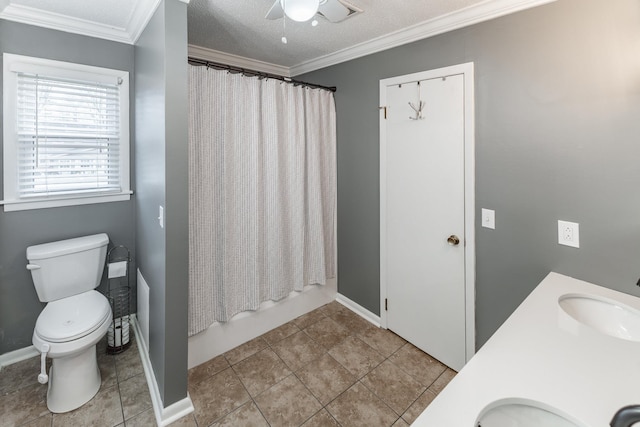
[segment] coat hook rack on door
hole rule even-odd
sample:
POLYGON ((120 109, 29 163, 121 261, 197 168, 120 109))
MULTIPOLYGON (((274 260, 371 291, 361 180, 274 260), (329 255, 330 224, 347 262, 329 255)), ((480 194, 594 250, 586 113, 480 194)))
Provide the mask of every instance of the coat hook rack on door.
POLYGON ((410 120, 421 120, 425 118, 422 115, 422 110, 425 105, 425 102, 420 99, 421 97, 420 83, 418 80, 417 84, 418 90, 418 99, 419 101, 417 106, 410 102, 408 102, 409 106, 415 111, 415 117, 409 117, 410 120))

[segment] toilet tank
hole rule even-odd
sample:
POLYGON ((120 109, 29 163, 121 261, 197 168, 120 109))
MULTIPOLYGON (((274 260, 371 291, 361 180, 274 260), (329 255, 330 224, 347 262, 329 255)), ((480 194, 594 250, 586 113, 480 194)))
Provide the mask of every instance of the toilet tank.
POLYGON ((27 267, 31 272, 34 285, 40 302, 48 302, 89 291, 96 288, 100 283, 103 272, 109 238, 105 233, 37 245, 28 247, 26 253, 29 263, 27 267))

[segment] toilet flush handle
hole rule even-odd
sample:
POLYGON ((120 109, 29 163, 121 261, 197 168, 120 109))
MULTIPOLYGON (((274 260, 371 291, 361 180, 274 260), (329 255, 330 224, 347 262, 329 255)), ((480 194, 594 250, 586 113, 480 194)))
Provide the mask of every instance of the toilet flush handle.
POLYGON ((29 270, 33 270, 40 269, 41 267, 41 266, 34 264, 27 264, 26 268, 29 270))

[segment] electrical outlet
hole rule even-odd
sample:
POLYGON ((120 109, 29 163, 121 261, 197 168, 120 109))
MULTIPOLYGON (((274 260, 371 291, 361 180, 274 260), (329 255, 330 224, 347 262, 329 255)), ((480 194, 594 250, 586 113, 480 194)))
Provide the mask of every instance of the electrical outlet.
POLYGON ((579 225, 580 224, 566 221, 558 220, 558 242, 559 244, 577 248, 579 248, 579 225))

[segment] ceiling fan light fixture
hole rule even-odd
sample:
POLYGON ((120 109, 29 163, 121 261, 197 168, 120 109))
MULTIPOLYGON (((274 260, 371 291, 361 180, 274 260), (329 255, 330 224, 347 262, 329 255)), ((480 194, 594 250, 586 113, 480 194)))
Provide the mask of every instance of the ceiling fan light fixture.
POLYGON ((309 21, 318 11, 320 0, 279 0, 286 16, 294 21, 301 22, 309 21))

